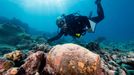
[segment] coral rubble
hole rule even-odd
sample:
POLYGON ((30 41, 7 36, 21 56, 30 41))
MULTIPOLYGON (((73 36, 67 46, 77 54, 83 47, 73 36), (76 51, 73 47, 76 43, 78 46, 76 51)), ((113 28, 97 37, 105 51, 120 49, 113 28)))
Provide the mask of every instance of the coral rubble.
MULTIPOLYGON (((98 49, 101 47, 97 46, 98 51, 95 50, 95 51, 92 52, 85 48, 81 46, 74 44, 67 44, 52 46, 54 47, 50 48, 46 45, 48 44, 40 44, 36 47, 32 49, 36 49, 32 51, 29 51, 24 63, 18 62, 17 63, 21 63, 16 67, 16 61, 24 60, 23 55, 25 53, 21 53, 21 51, 16 51, 6 54, 5 53, 5 58, 8 58, 6 59, 1 59, 0 61, 1 65, 0 66, 0 70, 3 75, 133 75, 134 73, 134 53, 132 52, 126 52, 126 53, 116 50, 111 52, 107 50, 102 49, 98 49), (46 53, 45 49, 49 51, 46 53), (11 60, 10 62, 8 61, 11 60), (8 59, 10 60, 7 60, 8 59)), ((91 46, 95 46, 95 47, 90 48, 90 49, 95 48, 96 50, 96 46, 97 45, 89 45, 91 46)))
POLYGON ((14 66, 14 63, 11 61, 7 60, 3 58, 0 58, 0 74, 1 74, 6 71, 10 68, 14 66))

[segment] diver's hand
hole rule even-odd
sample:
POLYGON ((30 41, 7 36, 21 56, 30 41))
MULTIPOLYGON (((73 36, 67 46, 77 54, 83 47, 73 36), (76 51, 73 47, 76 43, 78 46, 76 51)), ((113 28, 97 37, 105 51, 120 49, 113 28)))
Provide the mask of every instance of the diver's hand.
POLYGON ((96 4, 100 4, 101 0, 96 0, 95 3, 96 4))

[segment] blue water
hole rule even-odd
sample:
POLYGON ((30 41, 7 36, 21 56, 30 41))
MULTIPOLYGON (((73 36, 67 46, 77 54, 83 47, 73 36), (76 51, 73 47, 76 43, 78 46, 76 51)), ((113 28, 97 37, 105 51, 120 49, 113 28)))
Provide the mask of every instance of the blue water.
MULTIPOLYGON (((17 18, 26 23, 31 27, 36 29, 39 30, 52 33, 57 31, 57 27, 55 23, 56 18, 62 14, 71 14, 69 13, 79 12, 80 14, 88 16, 89 14, 89 12, 93 12, 93 16, 96 16, 96 6, 94 3, 95 0, 0 0, 0 16, 4 16, 10 18, 16 17, 17 18)), ((87 39, 88 40, 99 37, 106 37, 107 39, 122 40, 127 40, 134 39, 134 17, 134 7, 133 9, 134 0, 102 0, 102 3, 105 15, 105 19, 98 24, 96 29, 95 32, 96 33, 89 33, 84 36, 83 39, 87 39)))

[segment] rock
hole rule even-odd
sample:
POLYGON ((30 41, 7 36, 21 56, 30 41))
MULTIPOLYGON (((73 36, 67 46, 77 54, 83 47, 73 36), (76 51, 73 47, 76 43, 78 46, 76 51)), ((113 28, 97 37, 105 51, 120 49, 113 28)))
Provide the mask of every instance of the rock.
POLYGON ((35 50, 30 50, 27 52, 27 56, 29 56, 33 54, 34 52, 35 54, 35 50))
POLYGON ((25 63, 21 66, 21 70, 19 72, 24 74, 19 74, 22 75, 33 75, 37 73, 37 72, 40 73, 42 72, 46 64, 46 54, 45 56, 44 52, 40 51, 37 52, 32 54, 27 58, 25 63), (24 72, 21 72, 22 71, 24 72))
POLYGON ((111 60, 112 60, 109 53, 107 53, 103 55, 104 60, 107 62, 111 60))
POLYGON ((127 53, 127 57, 130 58, 134 58, 134 50, 133 52, 131 51, 127 53))
POLYGON ((105 75, 115 75, 117 72, 113 70, 108 70, 107 74, 105 75))
POLYGON ((48 54, 47 59, 47 64, 51 65, 49 66, 52 67, 56 75, 58 74, 59 75, 100 75, 101 72, 100 67, 100 56, 92 52, 87 49, 75 44, 65 44, 61 45, 57 45, 52 48, 48 54))
POLYGON ((134 75, 134 70, 128 70, 127 73, 127 75, 134 75))
POLYGON ((2 55, 3 57, 4 54, 12 52, 13 47, 11 46, 5 45, 1 45, 0 43, 0 55, 2 55))
POLYGON ((45 44, 38 44, 34 47, 33 48, 34 50, 39 51, 49 52, 52 47, 50 45, 43 43, 45 44))
POLYGON ((123 63, 133 66, 131 67, 134 67, 134 58, 129 58, 122 60, 122 64, 123 63))
POLYGON ((116 60, 118 58, 117 55, 114 54, 110 57, 114 60, 116 60))
POLYGON ((112 50, 114 51, 118 51, 116 52, 122 51, 120 49, 116 48, 114 49, 112 50))
POLYGON ((104 37, 97 37, 99 38, 95 39, 95 42, 100 43, 101 43, 107 39, 104 37))
POLYGON ((26 55, 21 52, 22 51, 15 50, 17 51, 14 51, 10 53, 4 55, 5 58, 11 60, 15 63, 15 67, 19 67, 25 62, 23 61, 26 56, 26 55))
POLYGON ((15 75, 26 75, 26 74, 25 70, 21 67, 17 69, 17 74, 15 75))
POLYGON ((87 44, 86 47, 88 49, 92 51, 96 51, 100 50, 100 48, 99 43, 93 42, 91 42, 87 44))
POLYGON ((39 44, 47 43, 47 39, 46 41, 47 38, 44 36, 46 35, 42 36, 37 36, 35 39, 35 41, 39 44))
POLYGON ((11 68, 7 71, 5 75, 17 75, 18 71, 19 68, 15 67, 17 68, 14 67, 12 68, 11 68))
POLYGON ((119 75, 126 75, 126 72, 124 70, 120 69, 119 71, 119 75))
POLYGON ((23 28, 25 32, 28 32, 29 27, 28 24, 25 23, 18 19, 14 17, 10 20, 10 23, 16 25, 17 26, 21 26, 22 30, 23 28))
POLYGON ((27 49, 31 49, 35 44, 33 41, 33 39, 31 35, 24 33, 19 34, 16 38, 19 38, 20 39, 16 46, 16 49, 24 50, 27 49))
POLYGON ((111 70, 117 70, 117 67, 114 66, 110 64, 107 64, 107 65, 110 71, 111 70))
POLYGON ((29 40, 23 39, 16 45, 16 49, 23 50, 32 48, 34 45, 35 44, 31 41, 33 40, 29 40))
POLYGON ((109 60, 109 64, 110 64, 116 67, 120 67, 119 66, 116 62, 111 60, 110 62, 109 60))
POLYGON ((122 63, 121 66, 122 67, 128 70, 134 70, 134 67, 130 65, 122 63))
POLYGON ((19 34, 24 33, 28 33, 28 31, 27 31, 29 27, 28 26, 28 25, 15 18, 11 19, 11 20, 4 17, 0 17, 0 43, 2 44, 6 44, 15 46, 18 42, 19 40, 20 42, 20 38, 18 38, 19 34))
POLYGON ((22 52, 18 50, 17 50, 15 51, 14 51, 10 53, 4 55, 4 57, 10 60, 14 61, 18 61, 22 60, 23 56, 24 56, 22 52))
POLYGON ((45 64, 47 65, 45 66, 42 74, 47 75, 55 75, 54 69, 52 67, 51 68, 49 64, 45 64))
POLYGON ((12 67, 14 66, 14 63, 11 61, 7 60, 3 58, 0 58, 0 74, 12 67))

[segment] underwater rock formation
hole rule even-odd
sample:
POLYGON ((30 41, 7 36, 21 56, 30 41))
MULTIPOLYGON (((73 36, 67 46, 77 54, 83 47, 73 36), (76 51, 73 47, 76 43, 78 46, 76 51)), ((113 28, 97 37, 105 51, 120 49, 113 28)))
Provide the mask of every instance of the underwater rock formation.
POLYGON ((14 68, 10 68, 4 75, 17 75, 18 71, 18 68, 16 67, 12 67, 14 68))
MULTIPOLYGON (((133 65, 134 61, 134 57, 129 55, 129 53, 125 52, 127 53, 114 51, 109 52, 105 51, 105 53, 104 51, 103 54, 99 54, 101 57, 101 66, 103 70, 104 75, 133 75, 134 73, 134 63, 133 65)), ((99 52, 101 53, 102 53, 102 52, 99 52)))
POLYGON ((121 41, 116 40, 118 41, 116 41, 110 40, 106 40, 100 43, 101 48, 105 49, 103 48, 105 48, 113 50, 127 51, 134 51, 134 40, 129 40, 125 41, 127 40, 121 41))
MULTIPOLYGON (((48 75, 91 75, 98 75, 101 71, 100 64, 101 66, 100 59, 99 55, 96 54, 91 52, 88 50, 78 45, 72 44, 64 44, 62 45, 57 45, 52 48, 48 54, 47 52, 47 54, 42 51, 38 51, 35 53, 31 53, 26 60, 26 61, 18 70, 17 75, 48 75)), ((11 72, 11 71, 12 70, 8 71, 11 72)), ((16 69, 15 72, 16 74, 16 69)))
POLYGON ((47 44, 43 43, 45 44, 38 44, 38 46, 37 46, 30 51, 27 51, 27 59, 23 58, 24 53, 19 52, 21 51, 15 51, 4 56, 9 59, 9 56, 11 61, 1 58, 0 61, 0 74, 5 75, 134 75, 134 52, 129 52, 113 51, 104 50, 100 48, 100 50, 94 51, 93 52, 89 51, 89 49, 84 48, 81 46, 74 44, 65 44, 53 46, 52 48, 49 48, 49 44, 47 47, 47 44), (49 50, 48 51, 46 54, 45 50, 49 50), (23 60, 26 62, 22 63, 20 61, 24 61, 23 60), (17 63, 20 65, 16 66, 16 64, 17 63), (19 62, 15 62, 18 61, 19 61, 19 62), (93 53, 94 52, 96 53, 93 53))
POLYGON ((45 53, 41 51, 38 51, 38 52, 32 54, 27 59, 26 62, 21 67, 20 71, 18 72, 21 73, 22 72, 23 74, 20 74, 20 75, 35 75, 38 71, 39 73, 43 71, 43 68, 45 67, 46 64, 46 56, 45 53), (24 69, 22 70, 22 69, 24 69), (22 71, 23 71, 23 72, 22 71))
POLYGON ((20 33, 27 33, 28 27, 29 29, 28 25, 15 18, 11 19, 12 20, 2 17, 0 17, 0 43, 5 44, 11 45, 15 45, 19 42, 17 41, 20 41, 20 38, 17 38, 20 33))
POLYGON ((45 53, 49 52, 52 47, 48 44, 44 43, 42 44, 36 44, 33 48, 33 50, 40 51, 44 51, 45 53))
POLYGON ((92 51, 96 51, 100 50, 100 48, 99 43, 95 42, 91 42, 87 44, 86 47, 88 49, 92 51))
POLYGON ((58 45, 52 48, 48 54, 47 59, 47 64, 51 65, 49 66, 53 68, 55 74, 58 75, 99 75, 101 73, 100 64, 100 59, 99 55, 96 54, 88 50, 87 49, 75 44, 66 44, 62 45, 58 45))
POLYGON ((21 38, 20 39, 17 45, 16 44, 16 49, 22 50, 27 49, 29 49, 34 45, 32 37, 28 34, 24 33, 20 33, 22 34, 19 34, 17 38, 21 38))
POLYGON ((25 54, 18 50, 17 50, 15 51, 14 51, 10 53, 4 55, 4 59, 5 58, 14 62, 16 67, 18 67, 22 65, 24 61, 23 61, 26 56, 25 54))
POLYGON ((7 60, 3 58, 0 58, 0 75, 6 71, 10 68, 14 66, 14 63, 11 61, 7 60))
MULTIPOLYGON (((5 17, 0 17, 0 45, 4 45, 2 44, 15 47, 17 49, 22 50, 29 49, 27 50, 31 49, 38 44, 46 43, 47 36, 42 34, 46 33, 44 32, 35 30, 28 26, 28 24, 24 23, 18 19, 14 18, 13 19, 9 19, 5 17), (34 36, 41 36, 42 37, 38 37, 34 38, 34 36), (34 34, 35 32, 36 34, 36 35, 34 34), (37 34, 38 32, 38 35, 37 34)), ((5 51, 1 51, 3 55, 4 52, 5 51)))
POLYGON ((46 41, 47 37, 46 39, 45 35, 41 35, 43 36, 37 36, 35 39, 35 40, 38 44, 47 43, 47 39, 46 41))
POLYGON ((14 61, 18 61, 22 60, 24 56, 22 52, 17 50, 18 51, 14 51, 10 53, 4 55, 4 57, 10 60, 14 61))
POLYGON ((0 56, 3 56, 4 54, 12 52, 12 49, 15 49, 11 46, 5 45, 1 45, 0 43, 0 56))

